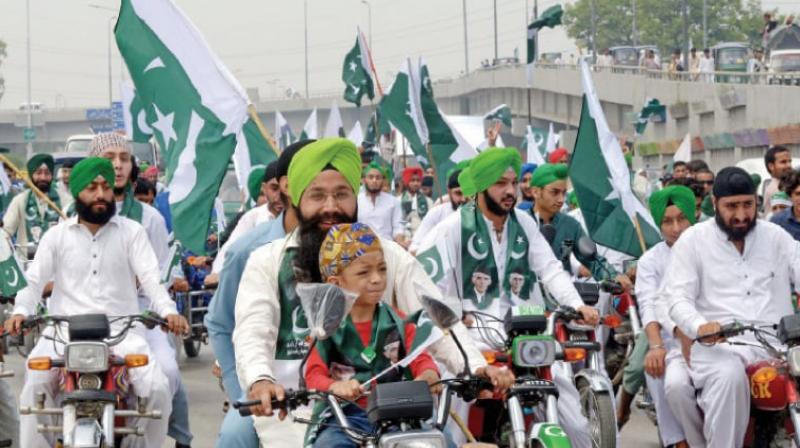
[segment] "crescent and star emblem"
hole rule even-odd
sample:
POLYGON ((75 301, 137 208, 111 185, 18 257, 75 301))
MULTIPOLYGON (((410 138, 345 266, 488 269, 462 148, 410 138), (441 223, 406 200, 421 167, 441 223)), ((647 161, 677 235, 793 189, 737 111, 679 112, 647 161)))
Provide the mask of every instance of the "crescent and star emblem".
MULTIPOLYGON (((476 249, 475 244, 475 239, 477 235, 475 232, 468 240, 467 245, 468 252, 471 257, 477 260, 481 260, 485 259, 488 255, 488 250, 483 253, 481 253, 476 249)), ((478 242, 482 244, 482 239, 478 242)))

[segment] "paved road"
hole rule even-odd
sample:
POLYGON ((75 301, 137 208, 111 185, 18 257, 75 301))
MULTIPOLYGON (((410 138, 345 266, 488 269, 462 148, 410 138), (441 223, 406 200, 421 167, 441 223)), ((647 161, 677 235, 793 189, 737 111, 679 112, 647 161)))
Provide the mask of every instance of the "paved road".
MULTIPOLYGON (((212 448, 223 416, 222 410, 223 394, 217 384, 216 379, 210 375, 210 367, 213 357, 210 346, 203 346, 199 357, 192 359, 181 358, 181 368, 185 384, 189 393, 191 425, 195 438, 192 446, 196 448, 212 448)), ((655 427, 643 416, 635 413, 622 432, 622 439, 621 448, 659 448, 658 439, 655 427)), ((7 367, 16 373, 15 377, 8 379, 12 384, 15 391, 19 392, 22 386, 24 371, 23 359, 14 352, 6 357, 7 367)), ((171 448, 175 445, 171 442, 163 446, 171 448)))

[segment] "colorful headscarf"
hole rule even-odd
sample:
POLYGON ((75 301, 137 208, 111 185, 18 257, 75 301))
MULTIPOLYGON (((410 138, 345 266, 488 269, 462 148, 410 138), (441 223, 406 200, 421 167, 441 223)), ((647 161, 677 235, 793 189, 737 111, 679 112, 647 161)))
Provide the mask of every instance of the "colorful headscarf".
POLYGON ((28 172, 29 176, 33 176, 31 175, 44 164, 49 169, 52 174, 55 174, 54 169, 55 163, 53 157, 49 154, 39 153, 31 156, 26 165, 28 172))
POLYGON ((113 132, 109 132, 105 133, 100 133, 94 136, 89 145, 89 156, 92 157, 100 156, 106 149, 114 147, 120 148, 128 152, 131 152, 131 147, 125 136, 121 134, 113 132))
POLYGON ((402 175, 403 184, 406 186, 409 184, 413 175, 418 175, 421 181, 423 175, 423 171, 421 167, 415 166, 413 167, 408 167, 403 170, 402 175))
POLYGON ((288 187, 293 206, 297 206, 305 190, 315 177, 329 165, 333 166, 347 181, 355 194, 358 190, 361 180, 361 158, 355 145, 349 140, 342 138, 323 138, 308 144, 298 151, 290 163, 288 173, 288 187))
POLYGON ((464 170, 458 178, 465 195, 473 195, 485 191, 492 185, 511 167, 518 178, 521 167, 521 157, 518 150, 512 147, 504 148, 490 148, 483 151, 471 161, 469 168, 464 170), (467 194, 468 190, 471 194, 467 194), (465 183, 467 186, 465 190, 465 183))
POLYGON ((554 182, 566 179, 568 174, 568 165, 560 163, 551 164, 545 164, 537 168, 531 178, 530 186, 542 188, 554 182))
POLYGON ((368 225, 359 222, 350 224, 340 224, 332 226, 321 245, 319 259, 319 266, 323 279, 338 275, 357 258, 368 253, 382 251, 380 240, 368 225))
POLYGON ((72 196, 77 199, 80 193, 98 177, 96 176, 101 176, 105 179, 109 186, 114 187, 115 173, 112 163, 108 159, 97 157, 90 157, 84 159, 74 166, 70 174, 70 179, 69 186, 72 196))
POLYGON ((656 224, 660 227, 664 218, 665 211, 668 206, 673 205, 677 206, 691 224, 695 224, 695 216, 696 206, 694 193, 688 187, 681 185, 672 185, 656 192, 651 195, 649 199, 649 203, 650 211, 656 224))

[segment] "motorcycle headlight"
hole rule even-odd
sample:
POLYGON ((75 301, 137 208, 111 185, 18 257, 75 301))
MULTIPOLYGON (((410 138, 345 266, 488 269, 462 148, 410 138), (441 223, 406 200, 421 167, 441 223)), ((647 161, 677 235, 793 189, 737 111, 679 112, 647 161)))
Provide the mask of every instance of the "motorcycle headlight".
POLYGON ((552 365, 555 360, 555 342, 550 338, 544 338, 540 336, 519 336, 513 340, 512 345, 513 359, 514 365, 521 367, 539 367, 552 365))
POLYGON ((790 372, 792 376, 800 376, 800 346, 796 346, 789 349, 787 353, 787 362, 789 366, 790 372))
POLYGON ((409 431, 401 433, 386 434, 381 437, 379 444, 379 448, 446 448, 447 446, 444 436, 441 432, 433 430, 427 431, 409 431))
POLYGON ((91 342, 67 343, 65 350, 66 370, 83 373, 102 372, 108 369, 108 361, 109 355, 107 345, 103 343, 91 342))
POLYGON ((97 390, 101 389, 102 385, 102 380, 98 375, 94 374, 82 374, 78 379, 78 388, 82 390, 97 390))

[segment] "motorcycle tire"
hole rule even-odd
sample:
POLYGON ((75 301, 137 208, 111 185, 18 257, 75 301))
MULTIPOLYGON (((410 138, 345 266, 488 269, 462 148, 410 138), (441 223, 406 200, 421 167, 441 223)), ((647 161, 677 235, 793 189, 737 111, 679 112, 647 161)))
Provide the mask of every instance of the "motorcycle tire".
POLYGON ((198 356, 202 345, 202 341, 193 339, 187 339, 183 341, 184 350, 188 358, 194 358, 198 356))
POLYGON ((583 414, 589 421, 589 430, 593 448, 614 448, 616 445, 616 429, 614 401, 608 392, 597 392, 592 389, 590 384, 584 380, 580 380, 577 385, 581 401, 581 410, 583 414))

